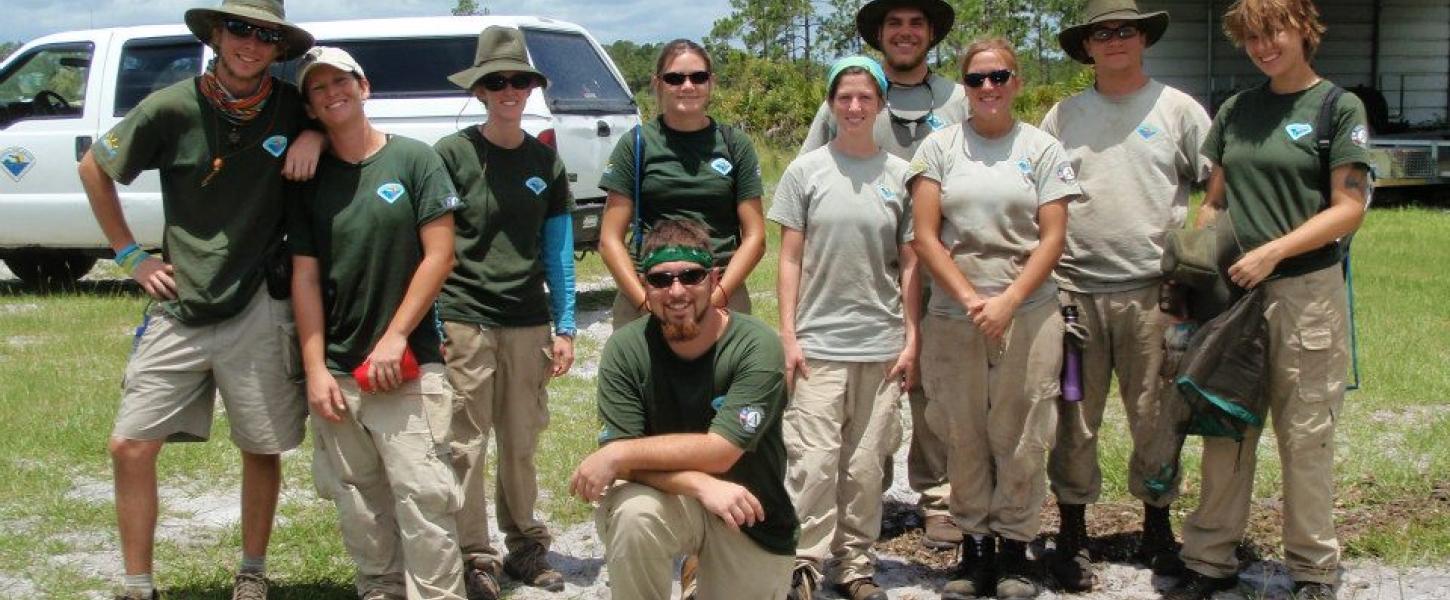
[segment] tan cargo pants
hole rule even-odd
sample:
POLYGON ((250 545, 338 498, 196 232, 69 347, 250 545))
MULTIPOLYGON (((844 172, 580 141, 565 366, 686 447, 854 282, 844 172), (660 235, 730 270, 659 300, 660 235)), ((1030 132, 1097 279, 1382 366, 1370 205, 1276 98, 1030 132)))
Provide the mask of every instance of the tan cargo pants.
POLYGON ((596 527, 604 544, 611 598, 635 600, 665 600, 670 599, 675 557, 687 554, 701 557, 697 580, 697 599, 702 600, 748 599, 777 600, 784 598, 790 583, 793 557, 769 553, 740 531, 734 530, 692 498, 667 494, 649 486, 627 482, 617 482, 606 494, 596 512, 596 527))
POLYGON ((1056 410, 1061 364, 1063 327, 1058 304, 1054 301, 1019 310, 1002 339, 990 341, 968 320, 929 315, 923 324, 923 380, 928 394, 947 409, 950 430, 948 462, 951 511, 964 534, 995 534, 1018 541, 1031 541, 1039 532, 1041 507, 1046 495, 1046 460, 1055 434, 1056 410))
POLYGON ((948 432, 944 430, 947 419, 945 410, 939 402, 932 401, 922 387, 918 385, 907 392, 911 415, 911 437, 907 457, 907 475, 909 487, 920 495, 918 505, 924 516, 950 515, 948 501, 950 490, 947 474, 948 432))
POLYGON ((505 547, 510 553, 532 544, 548 548, 552 540, 546 525, 533 514, 538 495, 535 457, 539 436, 549 422, 546 388, 552 367, 552 338, 549 326, 487 328, 476 324, 445 322, 445 348, 449 379, 455 391, 452 422, 453 468, 462 486, 462 508, 458 516, 460 539, 464 557, 500 563, 502 557, 490 542, 487 504, 486 455, 490 431, 497 439, 497 472, 494 485, 498 527, 505 535, 505 547))
POLYGON ((900 444, 902 431, 899 413, 902 393, 898 382, 885 378, 896 361, 865 363, 807 359, 806 378, 797 378, 782 423, 784 442, 788 455, 786 486, 802 522, 796 557, 796 565, 812 567, 820 581, 827 570, 832 573, 831 583, 843 583, 875 574, 871 547, 881 533, 883 464, 900 444))
POLYGON ((336 503, 343 542, 357 566, 356 586, 359 596, 378 590, 394 598, 404 598, 406 587, 417 591, 408 598, 462 600, 465 594, 455 515, 459 507, 457 484, 449 465, 448 433, 452 399, 441 364, 424 364, 421 378, 390 392, 362 393, 351 376, 335 376, 348 408, 341 423, 334 423, 313 415, 311 421, 315 434, 314 477, 320 494, 336 503))
POLYGON ((1153 449, 1172 445, 1151 443, 1153 437, 1175 435, 1160 409, 1159 391, 1164 354, 1163 337, 1169 320, 1158 308, 1158 285, 1118 292, 1090 294, 1064 291, 1060 296, 1061 304, 1078 306, 1080 324, 1086 328, 1090 336, 1082 351, 1083 399, 1078 402, 1058 401, 1057 442, 1049 458, 1048 470, 1051 487, 1060 504, 1089 504, 1097 502, 1101 492, 1102 477, 1098 457, 1098 438, 1113 376, 1117 378, 1133 445, 1129 466, 1129 492, 1141 501, 1157 507, 1167 507, 1178 495, 1177 484, 1170 492, 1158 497, 1143 485, 1154 465, 1166 464, 1166 458, 1148 456, 1153 449))
MULTIPOLYGON (((1333 466, 1335 420, 1343 401, 1349 357, 1347 342, 1347 296, 1341 269, 1337 265, 1310 274, 1265 282, 1265 316, 1268 322, 1269 352, 1267 369, 1270 416, 1282 464, 1284 561, 1294 580, 1333 584, 1338 580, 1339 550, 1333 518, 1334 473, 1333 466)), ((1223 577, 1235 574, 1239 566, 1234 550, 1243 537, 1249 516, 1256 463, 1256 450, 1262 430, 1250 428, 1242 443, 1224 438, 1205 438, 1202 462, 1202 487, 1200 505, 1184 524, 1182 558, 1190 568, 1205 575, 1223 577)))

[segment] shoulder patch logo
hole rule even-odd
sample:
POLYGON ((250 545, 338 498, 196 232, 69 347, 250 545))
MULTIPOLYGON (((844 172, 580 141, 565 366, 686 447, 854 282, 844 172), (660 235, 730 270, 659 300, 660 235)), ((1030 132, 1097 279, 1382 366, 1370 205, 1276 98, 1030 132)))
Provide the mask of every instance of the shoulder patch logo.
POLYGON ((602 173, 604 175, 610 175, 613 171, 614 166, 612 162, 607 162, 604 167, 602 173))
POLYGON ((915 158, 908 164, 908 173, 912 175, 917 175, 923 173, 928 169, 924 159, 915 158))
POLYGON ((610 430, 607 426, 603 426, 597 436, 597 442, 602 443, 609 440, 611 436, 610 430))
POLYGON ((728 160, 720 156, 709 163, 710 167, 721 175, 724 176, 728 176, 733 169, 732 163, 728 160))
POLYGON ((1313 132, 1313 127, 1307 123, 1291 123, 1285 126, 1285 130, 1291 139, 1296 141, 1313 132))
POLYGON ((1350 136, 1353 143, 1361 147, 1367 147, 1369 140, 1369 135, 1366 125, 1360 124, 1353 129, 1350 136))
POLYGON ((1019 172, 1025 175, 1032 175, 1032 163, 1026 158, 1018 160, 1016 164, 1019 172))
POLYGON ((285 136, 279 135, 274 135, 263 141, 261 145, 264 150, 276 158, 280 158, 288 146, 289 142, 285 136))
POLYGON ((1075 182, 1076 178, 1075 172, 1073 168, 1070 164, 1064 163, 1057 168, 1057 177, 1065 183, 1071 183, 1075 182))
POLYGON ((715 411, 719 411, 723 406, 726 399, 725 395, 722 395, 715 398, 711 401, 711 406, 715 411))
POLYGON ((877 189, 878 193, 882 199, 888 202, 896 200, 897 194, 883 184, 878 184, 877 189))
POLYGON ((945 127, 946 123, 937 115, 933 112, 928 114, 925 119, 925 123, 927 124, 931 131, 937 131, 945 127))
POLYGON ((1155 127, 1147 123, 1143 123, 1136 129, 1136 133, 1144 140, 1149 140, 1158 134, 1159 130, 1155 127))
POLYGON ((117 135, 114 133, 108 133, 102 138, 100 146, 104 151, 105 149, 108 158, 114 157, 119 150, 120 142, 117 135))
POLYGON ((462 206, 461 200, 456 196, 449 196, 441 203, 445 209, 455 209, 462 206))
POLYGON ((0 166, 11 179, 18 182, 35 166, 35 156, 25 148, 17 147, 10 147, 0 152, 0 166))
POLYGON ((542 178, 535 176, 525 181, 524 185, 536 195, 536 196, 541 194, 549 187, 542 178))
POLYGON ((763 422, 764 414, 762 410, 756 406, 748 406, 740 409, 738 416, 739 421, 743 429, 748 433, 755 433, 763 422))
POLYGON ((401 197, 405 194, 406 190, 399 182, 390 182, 382 185, 376 190, 377 195, 383 200, 389 204, 393 204, 401 197))

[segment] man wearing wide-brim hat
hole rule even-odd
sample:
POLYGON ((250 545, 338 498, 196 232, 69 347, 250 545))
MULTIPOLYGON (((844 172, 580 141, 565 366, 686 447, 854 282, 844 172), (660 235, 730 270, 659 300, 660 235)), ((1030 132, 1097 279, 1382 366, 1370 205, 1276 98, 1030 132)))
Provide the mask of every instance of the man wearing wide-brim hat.
POLYGON ((322 145, 320 132, 301 133, 307 120, 297 89, 268 75, 272 63, 307 51, 313 38, 287 21, 280 0, 225 0, 219 8, 188 10, 185 19, 195 35, 214 49, 216 58, 202 75, 153 92, 95 144, 82 159, 78 170, 98 222, 116 254, 115 261, 154 300, 139 328, 125 374, 121 402, 109 443, 115 476, 115 499, 124 566, 123 599, 156 598, 152 566, 157 509, 156 459, 166 441, 205 441, 210 435, 214 397, 225 402, 233 442, 242 452, 241 562, 233 593, 236 599, 266 599, 265 559, 281 480, 280 454, 301 444, 306 406, 296 379, 300 374, 285 276, 271 277, 288 258, 283 250, 283 168, 292 177, 309 177, 322 145), (138 246, 128 226, 115 189, 152 168, 160 172, 165 221, 162 253, 138 246))
POLYGON ((456 263, 438 299, 446 342, 448 375, 455 391, 452 456, 454 470, 462 486, 462 507, 457 518, 470 600, 496 598, 500 573, 523 583, 557 592, 564 588, 563 576, 546 560, 552 536, 534 510, 538 495, 535 455, 540 435, 548 422, 547 382, 568 372, 573 359, 574 316, 573 201, 565 169, 555 150, 522 130, 522 116, 534 89, 545 87, 549 80, 529 63, 523 32, 512 27, 490 26, 479 35, 474 63, 449 79, 470 92, 487 108, 486 121, 444 137, 435 146, 465 206, 456 214, 456 263), (491 433, 498 441, 495 512, 508 554, 504 556, 490 543, 485 451, 491 433))
POLYGON ((1061 516, 1055 551, 1047 563, 1061 585, 1071 591, 1088 591, 1094 584, 1087 553, 1086 505, 1096 502, 1102 489, 1096 442, 1112 377, 1117 376, 1134 448, 1129 465, 1129 490, 1145 505, 1144 530, 1137 557, 1160 575, 1181 573, 1168 507, 1178 494, 1178 472, 1164 476, 1158 467, 1176 464, 1171 456, 1160 456, 1173 429, 1164 418, 1163 402, 1176 401, 1170 389, 1162 389, 1160 373, 1164 360, 1163 335, 1169 319, 1158 308, 1163 242, 1168 230, 1183 227, 1190 191, 1207 180, 1209 165, 1198 151, 1211 123, 1203 107, 1187 94, 1152 79, 1143 70, 1142 53, 1162 37, 1170 21, 1167 12, 1141 12, 1132 0, 1090 0, 1085 7, 1083 22, 1064 29, 1057 37, 1065 53, 1095 70, 1095 86, 1056 104, 1044 118, 1041 129, 1059 138, 1072 161, 1084 196, 1069 206, 1069 228, 1063 256, 1055 272, 1063 306, 1076 306, 1087 337, 1082 343, 1083 400, 1059 403, 1058 438, 1049 460, 1049 476, 1061 516))

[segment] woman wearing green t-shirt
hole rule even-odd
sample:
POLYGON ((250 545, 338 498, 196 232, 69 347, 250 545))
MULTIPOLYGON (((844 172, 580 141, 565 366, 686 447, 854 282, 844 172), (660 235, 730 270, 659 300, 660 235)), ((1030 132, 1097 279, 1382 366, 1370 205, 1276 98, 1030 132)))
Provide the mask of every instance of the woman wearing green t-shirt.
MULTIPOLYGON (((1338 577, 1339 551, 1333 519, 1335 421, 1343 400, 1348 362, 1347 296, 1341 260, 1349 238, 1361 223, 1370 191, 1367 161, 1368 130, 1363 105, 1348 92, 1326 107, 1333 85, 1316 74, 1311 61, 1324 29, 1311 0, 1240 0, 1225 13, 1224 31, 1268 78, 1267 84, 1239 93, 1220 108, 1202 149, 1214 168, 1197 225, 1211 224, 1224 209, 1243 255, 1227 269, 1229 278, 1241 288, 1261 290, 1267 333, 1267 362, 1262 383, 1280 452, 1283 484, 1283 536, 1285 563, 1295 583, 1295 598, 1332 598, 1338 577), (1325 163, 1317 144, 1321 137, 1330 141, 1325 163), (1319 114, 1329 107, 1332 123, 1321 122, 1319 114)), ((1168 597, 1183 599, 1205 598, 1237 584, 1236 546, 1245 532, 1253 490, 1257 444, 1263 428, 1248 427, 1243 440, 1205 436, 1202 460, 1202 496, 1198 508, 1184 525, 1182 557, 1191 572, 1168 597)))
POLYGON ((1004 39, 973 42, 961 59, 970 108, 970 120, 933 133, 921 145, 910 167, 915 234, 913 248, 930 271, 933 289, 923 326, 922 377, 928 395, 942 404, 949 422, 948 471, 951 486, 950 509, 964 535, 959 571, 943 590, 943 599, 958 600, 989 594, 994 588, 998 598, 1031 598, 1039 592, 1025 549, 1040 531, 1039 512, 1046 495, 1046 456, 1053 443, 1062 352, 1063 324, 1051 275, 1065 243, 1068 201, 1080 194, 1068 157, 1055 138, 1015 118, 1011 103, 1022 87, 1013 50, 1004 39))
POLYGON ((803 517, 792 584, 796 597, 809 598, 824 575, 849 600, 884 600, 885 594, 875 582, 871 548, 881 530, 883 462, 890 460, 903 435, 897 412, 915 369, 920 292, 915 255, 908 244, 911 211, 905 185, 908 162, 881 149, 872 133, 888 84, 882 69, 873 59, 857 56, 839 60, 830 70, 827 103, 839 129, 831 143, 800 155, 786 168, 768 217, 782 227, 778 292, 782 341, 786 359, 786 381, 792 397, 781 421, 788 458, 786 483, 798 515, 803 517))
POLYGON ((693 41, 678 39, 666 44, 660 54, 652 81, 661 116, 624 136, 613 151, 599 184, 608 194, 601 226, 600 252, 619 289, 613 312, 616 326, 645 314, 646 293, 635 272, 634 244, 657 220, 687 218, 698 220, 707 227, 717 267, 725 267, 718 287, 712 295, 712 303, 743 312, 751 311, 745 279, 764 254, 764 222, 758 161, 750 139, 737 129, 717 123, 706 112, 715 82, 707 52, 693 41), (632 225, 637 230, 629 243, 624 240, 632 225))

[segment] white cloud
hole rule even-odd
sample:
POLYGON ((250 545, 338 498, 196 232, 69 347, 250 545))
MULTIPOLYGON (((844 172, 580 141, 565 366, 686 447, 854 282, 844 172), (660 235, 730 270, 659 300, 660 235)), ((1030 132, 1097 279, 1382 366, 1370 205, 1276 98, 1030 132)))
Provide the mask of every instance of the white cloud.
MULTIPOLYGON (((728 0, 482 0, 492 13, 547 16, 584 25, 603 44, 620 38, 653 43, 679 37, 698 39, 707 34, 714 20, 728 13, 728 0)), ((42 35, 68 30, 161 23, 179 23, 186 9, 201 6, 218 6, 221 0, 5 0, 0 16, 0 41, 26 41, 42 35)), ((297 21, 439 15, 447 14, 454 4, 452 0, 293 0, 287 4, 289 19, 297 21)))

